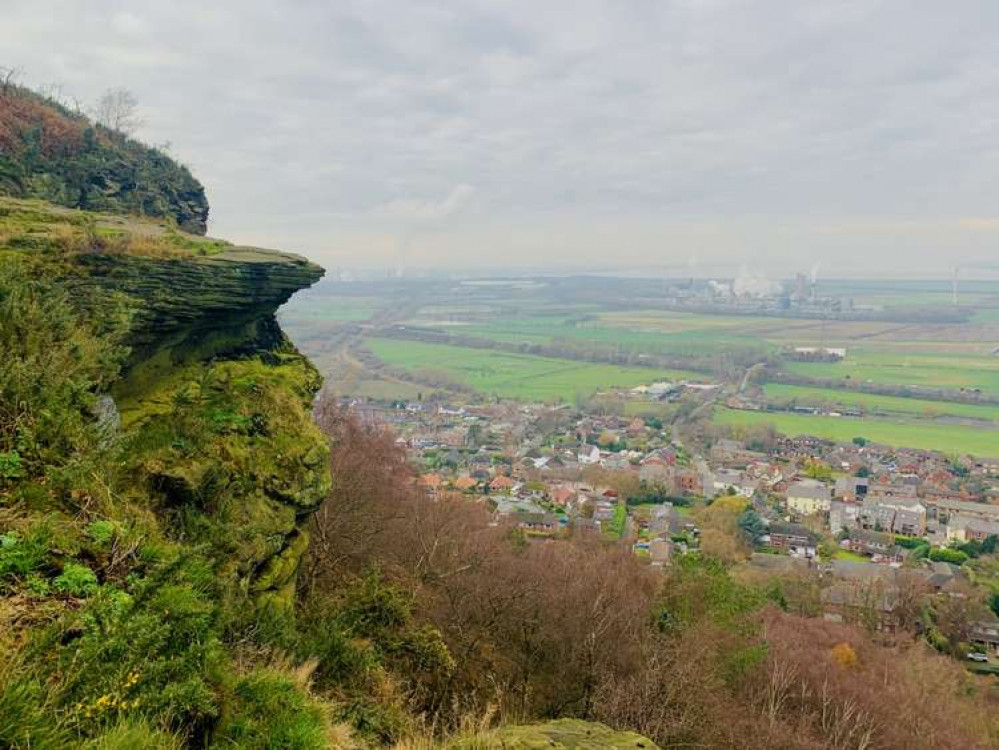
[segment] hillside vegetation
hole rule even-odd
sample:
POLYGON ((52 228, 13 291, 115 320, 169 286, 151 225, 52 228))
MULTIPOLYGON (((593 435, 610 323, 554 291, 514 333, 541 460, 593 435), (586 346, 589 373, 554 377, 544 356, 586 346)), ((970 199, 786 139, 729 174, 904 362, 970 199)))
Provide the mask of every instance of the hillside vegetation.
POLYGON ((67 207, 171 219, 181 229, 197 234, 206 233, 209 208, 203 187, 188 170, 161 151, 144 145, 120 133, 95 123, 82 114, 74 112, 25 88, 8 83, 0 86, 0 195, 41 199, 67 207))
POLYGON ((296 255, 236 246, 183 232, 172 222, 76 210, 37 200, 0 200, 0 748, 319 750, 323 748, 691 748, 819 750, 979 749, 999 744, 994 678, 973 676, 913 638, 888 648, 871 632, 811 618, 793 581, 742 582, 711 556, 689 555, 663 573, 596 535, 537 545, 466 497, 430 498, 417 487, 404 450, 390 431, 357 420, 329 399, 314 403, 320 376, 279 329, 273 313, 290 295, 320 279, 323 270, 296 255))

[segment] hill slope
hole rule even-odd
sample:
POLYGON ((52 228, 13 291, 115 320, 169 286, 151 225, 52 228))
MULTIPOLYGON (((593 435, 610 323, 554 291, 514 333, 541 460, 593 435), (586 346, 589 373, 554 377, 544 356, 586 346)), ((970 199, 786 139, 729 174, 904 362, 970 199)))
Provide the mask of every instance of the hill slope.
POLYGON ((209 209, 203 186, 182 166, 163 153, 94 123, 84 116, 73 112, 24 88, 9 85, 0 89, 0 195, 24 198, 36 198, 73 208, 172 219, 182 229, 199 235, 206 232, 209 209))

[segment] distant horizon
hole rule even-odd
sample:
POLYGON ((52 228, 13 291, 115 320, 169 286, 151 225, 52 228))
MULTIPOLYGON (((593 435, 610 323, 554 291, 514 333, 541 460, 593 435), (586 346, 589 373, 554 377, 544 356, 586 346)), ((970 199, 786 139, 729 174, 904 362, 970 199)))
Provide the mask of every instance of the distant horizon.
POLYGON ((612 2, 459 2, 455 0, 378 0, 357 4, 240 2, 128 4, 113 0, 87 2, 8 0, 0 32, 1 66, 20 69, 25 84, 92 106, 107 89, 126 87, 138 100, 138 139, 166 148, 204 183, 211 205, 210 232, 237 242, 298 251, 326 266, 557 266, 578 267, 743 264, 775 277, 821 264, 825 277, 891 276, 950 277, 954 265, 993 264, 999 247, 999 49, 994 40, 999 4, 977 0, 957 7, 890 0, 878 3, 612 2))
MULTIPOLYGON (((657 279, 681 282, 689 279, 705 282, 711 280, 730 280, 736 278, 739 270, 738 266, 712 274, 698 272, 693 274, 663 273, 662 268, 620 267, 590 267, 570 271, 541 266, 446 267, 440 266, 410 267, 393 267, 389 265, 350 266, 344 265, 324 265, 326 272, 323 282, 333 281, 333 274, 365 275, 365 280, 408 280, 427 279, 456 280, 486 278, 492 279, 598 277, 629 279, 657 279)), ((929 272, 924 274, 897 275, 869 274, 859 276, 837 275, 831 274, 817 279, 819 287, 824 282, 845 283, 938 283, 950 286, 953 282, 952 274, 936 275, 929 272)), ((999 267, 990 276, 974 268, 975 277, 959 276, 957 284, 999 283, 999 267)), ((785 276, 765 274, 767 278, 777 281, 793 280, 798 272, 791 272, 785 276)))

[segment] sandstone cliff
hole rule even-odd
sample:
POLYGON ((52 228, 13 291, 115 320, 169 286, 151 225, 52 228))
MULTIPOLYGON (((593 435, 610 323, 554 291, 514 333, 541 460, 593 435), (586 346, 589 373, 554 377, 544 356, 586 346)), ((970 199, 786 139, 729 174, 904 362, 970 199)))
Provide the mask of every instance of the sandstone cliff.
POLYGON ((305 521, 329 491, 327 444, 310 420, 310 403, 321 383, 318 373, 284 336, 273 314, 294 292, 319 280, 323 269, 298 256, 187 235, 163 224, 63 209, 39 202, 0 199, 0 253, 68 289, 71 301, 93 321, 127 319, 124 344, 129 349, 125 365, 104 402, 113 435, 137 481, 129 488, 130 501, 148 507, 160 518, 165 532, 214 547, 219 573, 258 603, 290 604, 299 562, 308 543, 305 521))

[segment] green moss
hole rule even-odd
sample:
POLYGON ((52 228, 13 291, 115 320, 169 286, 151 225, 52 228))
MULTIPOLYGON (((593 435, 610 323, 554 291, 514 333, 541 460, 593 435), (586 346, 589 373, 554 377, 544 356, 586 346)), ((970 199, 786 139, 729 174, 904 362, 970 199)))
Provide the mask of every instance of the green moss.
POLYGON ((0 642, 0 745, 64 746, 63 738, 94 747, 173 747, 176 738, 162 727, 182 728, 188 740, 207 741, 218 721, 220 746, 259 747, 321 747, 327 725, 318 705, 295 685, 293 697, 273 674, 237 682, 227 652, 228 639, 269 644, 264 623, 292 632, 296 574, 308 545, 307 518, 329 492, 328 443, 311 421, 311 403, 322 381, 314 367, 292 347, 275 322, 274 311, 292 292, 317 280, 322 270, 298 257, 187 236, 172 226, 61 209, 38 203, 0 200, 0 309, 30 313, 38 325, 22 326, 6 313, 0 326, 14 345, 14 366, 3 369, 4 384, 15 378, 35 418, 0 429, 0 526, 0 595, 10 596, 25 627, 15 633, 18 668, 4 652, 12 643, 0 642), (38 368, 43 356, 66 352, 55 366, 38 368), (58 716, 59 728, 45 729, 46 716, 58 716), (20 336, 25 329, 46 335, 20 336))

